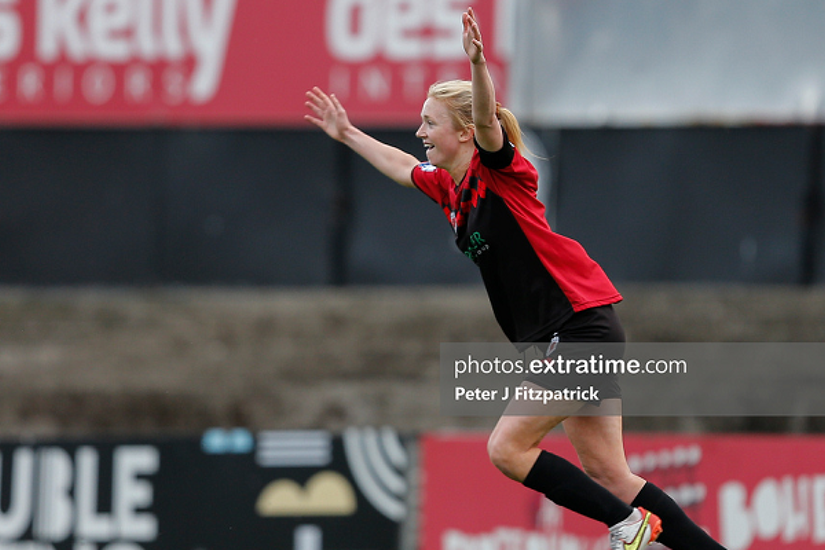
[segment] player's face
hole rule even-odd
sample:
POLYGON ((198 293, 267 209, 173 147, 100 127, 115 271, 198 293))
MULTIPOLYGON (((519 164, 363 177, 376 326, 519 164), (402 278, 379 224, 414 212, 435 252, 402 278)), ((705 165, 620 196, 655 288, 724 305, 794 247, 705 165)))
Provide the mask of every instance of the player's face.
POLYGON ((415 135, 423 141, 428 161, 435 166, 448 169, 456 158, 462 144, 462 136, 465 132, 456 129, 450 116, 448 108, 442 101, 429 97, 425 102, 421 113, 422 123, 415 135))

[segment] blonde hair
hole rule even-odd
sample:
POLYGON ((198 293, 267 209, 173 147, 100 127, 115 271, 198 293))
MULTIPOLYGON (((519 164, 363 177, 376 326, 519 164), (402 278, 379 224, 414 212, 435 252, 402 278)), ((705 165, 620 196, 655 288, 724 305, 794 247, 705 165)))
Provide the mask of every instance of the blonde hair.
MULTIPOLYGON (((461 129, 473 126, 472 107, 472 82, 463 80, 453 80, 451 81, 437 82, 430 86, 428 93, 428 98, 437 99, 445 103, 456 128, 461 129)), ((529 153, 524 143, 521 129, 517 119, 513 113, 496 102, 496 115, 504 129, 510 142, 521 151, 529 153)))

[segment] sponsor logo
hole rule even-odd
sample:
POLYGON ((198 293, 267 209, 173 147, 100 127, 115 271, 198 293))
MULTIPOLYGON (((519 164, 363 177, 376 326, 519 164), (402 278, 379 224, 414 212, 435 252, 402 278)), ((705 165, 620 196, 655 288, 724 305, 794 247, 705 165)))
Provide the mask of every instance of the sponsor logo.
MULTIPOLYGON (((3 453, 0 460, 10 460, 11 481, 9 488, 3 487, 9 504, 0 515, 0 541, 36 541, 43 546, 19 544, 21 548, 52 548, 51 544, 71 539, 77 541, 76 549, 95 550, 98 543, 112 543, 111 548, 126 548, 125 543, 152 542, 159 536, 158 518, 151 510, 154 499, 153 476, 159 472, 161 455, 156 447, 149 445, 123 445, 115 448, 106 460, 111 466, 111 483, 102 483, 101 451, 91 446, 81 446, 73 454, 61 447, 17 447, 12 454, 3 453), (101 511, 101 502, 111 502, 110 511, 101 511), (101 494, 105 485, 109 494, 101 494)), ((13 543, 6 543, 2 548, 17 548, 13 543)), ((137 544, 128 544, 129 549, 140 549, 137 544)))
MULTIPOLYGON (((325 34, 327 50, 336 63, 330 70, 328 87, 343 100, 354 98, 367 103, 406 102, 421 102, 425 96, 427 88, 432 82, 470 77, 462 44, 461 14, 467 7, 452 0, 415 0, 393 1, 359 0, 327 0, 325 16, 325 34)), ((512 21, 513 3, 505 0, 495 0, 490 27, 485 27, 485 52, 489 53, 488 66, 496 81, 498 96, 503 97, 506 79, 500 61, 509 59, 510 39, 509 29, 512 21)))
POLYGON ((750 490, 740 481, 728 481, 719 488, 719 514, 722 545, 731 550, 745 550, 757 541, 791 544, 800 547, 810 545, 817 546, 825 544, 825 475, 765 477, 750 490))
POLYGON ((171 106, 185 102, 200 104, 214 98, 221 81, 237 0, 38 0, 33 7, 33 20, 24 19, 18 0, 0 0, 0 64, 20 63, 16 66, 0 67, 0 102, 14 100, 21 104, 38 104, 48 101, 67 103, 79 100, 96 107, 117 99, 133 104, 141 104, 159 100, 171 106), (33 44, 33 51, 24 51, 24 45, 33 44))

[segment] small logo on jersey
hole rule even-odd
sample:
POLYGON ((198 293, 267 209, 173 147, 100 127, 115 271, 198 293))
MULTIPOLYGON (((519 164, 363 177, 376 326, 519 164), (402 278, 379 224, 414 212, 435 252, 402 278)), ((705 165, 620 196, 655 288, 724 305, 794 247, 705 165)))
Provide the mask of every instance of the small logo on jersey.
POLYGON ((420 169, 424 172, 435 172, 438 168, 434 166, 429 163, 423 163, 419 165, 420 169))
POLYGON ((469 244, 463 253, 476 264, 483 253, 490 249, 490 246, 481 235, 481 233, 477 231, 469 235, 469 244))

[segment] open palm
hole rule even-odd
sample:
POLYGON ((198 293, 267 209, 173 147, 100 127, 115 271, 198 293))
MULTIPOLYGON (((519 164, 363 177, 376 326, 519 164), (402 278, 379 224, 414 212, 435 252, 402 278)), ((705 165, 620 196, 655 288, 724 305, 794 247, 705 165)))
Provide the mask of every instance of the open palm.
POLYGON ((315 87, 306 93, 308 100, 305 104, 315 115, 305 115, 305 119, 316 125, 334 139, 342 142, 346 130, 351 127, 346 111, 334 94, 328 95, 319 88, 315 87))
POLYGON ((463 33, 462 40, 464 49, 471 63, 476 64, 485 61, 483 53, 483 44, 480 29, 476 20, 474 10, 470 8, 463 15, 462 19, 463 25, 463 33))

